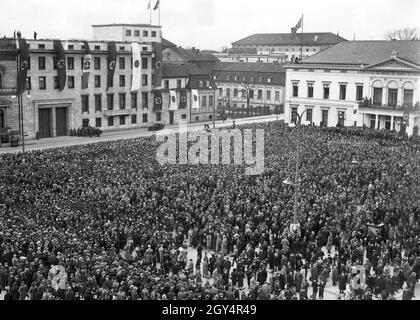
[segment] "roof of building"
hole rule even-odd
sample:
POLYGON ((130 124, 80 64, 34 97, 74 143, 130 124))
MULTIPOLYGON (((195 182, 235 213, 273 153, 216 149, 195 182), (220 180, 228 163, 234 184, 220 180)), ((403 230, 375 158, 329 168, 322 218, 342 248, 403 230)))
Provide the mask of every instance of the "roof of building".
MULTIPOLYGON (((232 43, 233 46, 238 45, 301 45, 301 33, 297 33, 294 38, 291 33, 274 33, 268 34, 254 34, 232 43)), ((334 45, 341 42, 346 40, 338 35, 328 32, 321 32, 317 33, 303 33, 303 45, 307 46, 328 45, 334 45)))
POLYGON ((161 44, 163 48, 170 48, 177 47, 177 45, 164 38, 162 38, 161 44))
POLYGON ((303 60, 301 64, 321 64, 362 65, 370 65, 383 62, 390 58, 394 50, 398 58, 406 60, 415 64, 420 65, 420 41, 345 41, 324 50, 303 60))
POLYGON ((150 27, 161 28, 161 26, 154 25, 148 24, 135 24, 117 23, 114 23, 110 24, 95 24, 91 26, 94 27, 131 27, 150 27))
POLYGON ((190 63, 186 64, 179 64, 163 63, 163 78, 182 78, 189 77, 192 75, 208 75, 208 72, 205 71, 195 65, 190 63))
POLYGON ((214 71, 217 77, 217 81, 222 82, 236 82, 240 83, 245 82, 257 84, 263 83, 269 85, 284 86, 285 82, 285 70, 283 64, 275 63, 255 63, 233 62, 219 62, 214 69, 214 71))
POLYGON ((173 50, 181 56, 187 61, 196 61, 194 62, 201 61, 215 61, 213 62, 219 61, 215 56, 211 54, 199 53, 192 50, 188 50, 180 47, 174 47, 173 50))
POLYGON ((213 70, 217 71, 221 71, 242 72, 259 72, 268 73, 285 72, 284 65, 279 63, 257 63, 235 62, 218 62, 213 70))

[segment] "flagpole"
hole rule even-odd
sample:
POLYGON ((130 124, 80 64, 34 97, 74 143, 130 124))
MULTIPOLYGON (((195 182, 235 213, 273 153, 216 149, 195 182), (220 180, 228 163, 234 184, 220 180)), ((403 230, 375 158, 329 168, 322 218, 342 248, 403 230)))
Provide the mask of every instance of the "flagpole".
POLYGON ((302 60, 303 56, 303 33, 304 21, 303 23, 304 18, 303 20, 304 15, 302 13, 302 21, 301 36, 301 53, 300 60, 302 60))

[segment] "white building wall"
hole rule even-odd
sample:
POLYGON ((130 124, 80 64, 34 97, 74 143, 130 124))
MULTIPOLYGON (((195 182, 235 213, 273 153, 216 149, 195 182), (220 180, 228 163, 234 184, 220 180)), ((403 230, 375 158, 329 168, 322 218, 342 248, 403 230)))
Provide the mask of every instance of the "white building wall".
MULTIPOLYGON (((385 129, 385 117, 391 117, 391 123, 396 130, 399 130, 400 124, 396 121, 405 113, 401 110, 384 109, 372 107, 359 109, 358 115, 354 118, 353 113, 353 107, 359 103, 356 99, 356 91, 357 85, 363 85, 363 98, 367 97, 373 99, 373 83, 378 80, 382 81, 384 87, 383 91, 382 104, 386 105, 388 100, 388 92, 387 87, 389 83, 396 82, 398 86, 398 105, 402 105, 403 91, 403 85, 408 82, 414 84, 413 101, 414 104, 420 100, 420 92, 419 88, 420 78, 412 75, 399 74, 395 75, 372 73, 372 74, 353 71, 342 72, 338 70, 329 72, 322 70, 315 70, 311 72, 307 70, 300 70, 286 69, 286 86, 285 121, 290 123, 292 114, 291 113, 293 107, 308 108, 313 109, 312 121, 316 125, 320 125, 322 118, 322 110, 328 110, 328 126, 335 126, 338 122, 338 111, 345 111, 345 126, 353 126, 355 121, 358 126, 370 126, 370 119, 371 115, 375 115, 376 119, 376 128, 385 129), (323 89, 324 83, 330 83, 330 92, 329 99, 323 99, 323 89), (340 88, 340 83, 347 85, 346 90, 346 100, 339 100, 340 88), (313 82, 314 92, 314 98, 308 98, 308 82, 313 82), (298 97, 293 97, 293 83, 298 81, 298 97)), ((411 112, 407 132, 411 134, 415 125, 419 123, 419 113, 411 112)), ((307 120, 305 115, 303 120, 307 120)))

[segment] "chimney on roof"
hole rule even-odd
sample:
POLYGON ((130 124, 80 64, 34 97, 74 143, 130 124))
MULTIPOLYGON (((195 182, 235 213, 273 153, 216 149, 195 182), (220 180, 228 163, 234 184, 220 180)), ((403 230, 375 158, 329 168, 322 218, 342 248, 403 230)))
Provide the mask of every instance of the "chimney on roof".
POLYGON ((396 59, 397 57, 397 53, 394 49, 394 51, 392 51, 391 57, 392 59, 396 59))

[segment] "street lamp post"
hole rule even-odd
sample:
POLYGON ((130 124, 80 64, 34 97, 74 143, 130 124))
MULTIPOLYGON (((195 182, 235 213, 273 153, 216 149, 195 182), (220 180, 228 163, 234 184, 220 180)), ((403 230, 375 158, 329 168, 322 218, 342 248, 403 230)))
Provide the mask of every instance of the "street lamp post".
MULTIPOLYGON (((295 185, 294 202, 294 209, 293 222, 290 226, 291 231, 295 232, 299 230, 300 226, 298 220, 298 207, 300 187, 300 181, 299 177, 300 171, 300 156, 301 130, 302 118, 307 109, 305 109, 300 115, 297 111, 296 116, 297 118, 296 125, 292 124, 290 126, 292 127, 297 126, 297 144, 296 161, 295 178, 294 187, 295 185)), ((288 178, 284 183, 287 184, 292 184, 288 178)))
POLYGON ((212 121, 213 129, 215 129, 215 117, 216 111, 215 113, 216 103, 216 98, 215 100, 216 94, 216 89, 211 86, 208 88, 215 91, 213 91, 214 93, 213 106, 213 110, 212 121))

